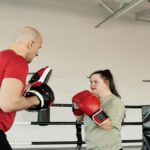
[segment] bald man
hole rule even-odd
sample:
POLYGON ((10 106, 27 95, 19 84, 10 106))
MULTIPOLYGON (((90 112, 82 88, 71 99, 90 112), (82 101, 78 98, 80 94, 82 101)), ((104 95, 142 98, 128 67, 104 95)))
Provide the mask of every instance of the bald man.
POLYGON ((14 36, 12 42, 9 48, 5 50, 0 51, 0 150, 12 150, 11 146, 7 140, 5 132, 7 132, 11 127, 14 121, 16 113, 16 111, 24 110, 29 108, 34 107, 40 103, 38 98, 35 96, 27 98, 21 95, 24 90, 26 85, 26 79, 28 72, 28 63, 32 62, 33 58, 38 55, 38 50, 41 48, 42 44, 42 39, 41 35, 35 28, 31 27, 24 27, 20 29, 14 34, 14 36))

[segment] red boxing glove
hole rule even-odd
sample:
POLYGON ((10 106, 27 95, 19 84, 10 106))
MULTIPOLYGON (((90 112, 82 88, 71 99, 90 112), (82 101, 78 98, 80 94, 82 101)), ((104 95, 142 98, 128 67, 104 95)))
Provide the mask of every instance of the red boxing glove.
POLYGON ((79 93, 74 96, 73 95, 72 102, 77 104, 79 108, 77 109, 81 112, 83 112, 91 118, 96 124, 101 125, 108 119, 108 118, 107 114, 103 111, 101 107, 101 103, 97 96, 93 95, 92 93, 87 90, 83 91, 79 93))
POLYGON ((83 94, 79 94, 75 95, 72 99, 72 109, 75 116, 81 116, 85 113, 80 109, 79 105, 80 101, 82 98, 83 94))

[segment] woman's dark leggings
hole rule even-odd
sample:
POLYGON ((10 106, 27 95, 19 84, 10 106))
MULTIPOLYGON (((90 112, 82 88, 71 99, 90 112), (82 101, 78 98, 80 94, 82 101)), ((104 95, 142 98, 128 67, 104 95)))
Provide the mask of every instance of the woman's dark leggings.
POLYGON ((12 149, 8 141, 7 142, 6 134, 4 132, 0 130, 0 150, 12 150, 12 149))

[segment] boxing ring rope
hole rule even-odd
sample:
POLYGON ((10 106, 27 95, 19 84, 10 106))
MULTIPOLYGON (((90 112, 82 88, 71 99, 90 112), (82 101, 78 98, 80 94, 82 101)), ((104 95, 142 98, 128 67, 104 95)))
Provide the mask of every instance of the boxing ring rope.
MULTIPOLYGON (((57 145, 66 144, 86 144, 85 141, 79 140, 77 138, 77 141, 33 141, 32 140, 31 145, 54 145, 59 144, 57 145)), ((32 121, 34 122, 30 121, 32 122, 16 122, 13 124, 18 125, 75 125, 78 123, 74 122, 63 121, 59 122, 40 122, 32 121)), ((141 127, 142 123, 143 122, 123 122, 122 126, 123 125, 129 126, 131 125, 135 126, 140 125, 141 127)), ((134 140, 122 140, 122 143, 139 143, 143 142, 143 139, 138 139, 134 140)), ((72 107, 72 104, 53 104, 52 107, 72 107)), ((128 106, 130 105, 126 106, 125 107, 125 108, 130 109, 140 109, 144 106, 146 105, 130 106, 132 105, 128 106)), ((81 125, 85 124, 82 121, 81 125)), ((82 133, 81 135, 81 140, 82 138, 82 133)))

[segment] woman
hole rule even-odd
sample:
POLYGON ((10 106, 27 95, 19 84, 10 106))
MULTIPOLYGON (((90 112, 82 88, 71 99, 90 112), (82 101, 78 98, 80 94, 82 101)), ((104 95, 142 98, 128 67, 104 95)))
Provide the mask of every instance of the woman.
POLYGON ((73 97, 73 110, 76 117, 79 122, 80 119, 80 121, 84 120, 85 138, 88 150, 120 150, 122 149, 121 138, 121 126, 125 113, 125 108, 120 96, 117 91, 114 83, 113 76, 110 71, 111 70, 100 70, 92 73, 89 78, 90 82, 91 94, 90 94, 86 91, 81 92, 77 94, 73 97), (97 111, 94 109, 98 107, 100 108, 97 111))

